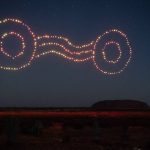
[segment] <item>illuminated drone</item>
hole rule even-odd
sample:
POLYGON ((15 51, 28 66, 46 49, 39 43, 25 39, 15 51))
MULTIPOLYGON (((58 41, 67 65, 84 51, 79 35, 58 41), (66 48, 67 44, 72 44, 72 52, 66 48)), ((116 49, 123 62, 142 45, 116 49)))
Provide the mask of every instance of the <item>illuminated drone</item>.
POLYGON ((96 40, 84 45, 78 46, 71 43, 67 38, 60 36, 56 36, 48 35, 38 36, 32 32, 31 28, 27 25, 21 21, 17 19, 5 19, 0 22, 0 69, 8 70, 12 70, 14 71, 22 69, 30 65, 33 61, 42 56, 50 54, 57 55, 74 62, 84 62, 89 61, 93 62, 93 63, 97 70, 98 70, 105 74, 109 75, 121 73, 125 69, 129 63, 131 59, 132 54, 132 50, 126 34, 116 29, 113 29, 105 32, 96 39, 96 40), (5 41, 8 37, 12 37, 12 36, 18 39, 20 43, 20 49, 16 54, 12 54, 6 49, 5 45, 5 41), (111 58, 107 56, 109 52, 108 49, 113 46, 117 50, 115 57, 111 58))

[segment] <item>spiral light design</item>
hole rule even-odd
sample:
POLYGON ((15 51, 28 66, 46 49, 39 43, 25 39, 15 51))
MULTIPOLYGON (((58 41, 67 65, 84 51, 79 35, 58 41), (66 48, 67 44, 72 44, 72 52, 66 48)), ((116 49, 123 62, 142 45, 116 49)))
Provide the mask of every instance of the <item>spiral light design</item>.
POLYGON ((96 69, 105 74, 109 75, 118 74, 122 72, 126 68, 129 63, 131 59, 132 54, 132 50, 126 34, 125 34, 119 30, 115 29, 107 31, 98 37, 96 40, 84 45, 75 45, 70 42, 67 38, 60 36, 45 35, 41 36, 37 36, 32 32, 31 28, 22 21, 15 19, 5 19, 0 22, 0 58, 2 58, 0 61, 0 69, 7 70, 12 70, 14 71, 22 69, 30 65, 32 61, 36 60, 36 59, 46 55, 51 54, 57 55, 74 62, 82 62, 91 61, 95 65, 96 69), (21 43, 21 47, 18 53, 13 55, 8 52, 7 51, 4 46, 4 39, 12 36, 16 37, 21 43), (115 58, 108 58, 107 53, 108 53, 107 49, 111 47, 109 46, 114 46, 117 51, 115 58), (121 45, 123 42, 123 46, 121 45))

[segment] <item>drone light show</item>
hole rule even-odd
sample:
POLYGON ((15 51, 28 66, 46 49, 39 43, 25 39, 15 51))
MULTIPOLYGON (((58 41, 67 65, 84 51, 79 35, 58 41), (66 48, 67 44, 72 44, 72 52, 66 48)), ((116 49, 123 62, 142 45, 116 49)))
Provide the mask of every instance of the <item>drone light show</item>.
POLYGON ((22 21, 17 19, 8 19, 10 18, 0 21, 0 55, 2 58, 0 61, 0 69, 6 70, 10 70, 15 71, 26 68, 26 67, 31 65, 33 61, 35 61, 41 57, 47 55, 55 55, 63 57, 65 60, 69 60, 78 63, 90 61, 92 63, 93 63, 95 68, 102 73, 108 75, 113 75, 118 74, 124 71, 124 70, 128 65, 131 59, 132 55, 132 49, 129 41, 126 34, 121 31, 117 29, 112 29, 105 32, 98 37, 94 40, 86 44, 82 45, 75 45, 68 39, 62 36, 50 35, 44 35, 40 36, 35 34, 29 26, 22 21), (18 52, 14 54, 10 53, 6 48, 5 40, 9 37, 15 37, 21 44, 18 52), (112 46, 115 48, 115 56, 110 57, 108 53, 112 46))

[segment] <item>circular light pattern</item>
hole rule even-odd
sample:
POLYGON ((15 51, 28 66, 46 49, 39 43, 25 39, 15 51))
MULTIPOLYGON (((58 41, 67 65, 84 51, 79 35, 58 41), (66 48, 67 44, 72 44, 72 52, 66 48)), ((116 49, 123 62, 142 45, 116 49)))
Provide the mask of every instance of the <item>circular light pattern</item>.
POLYGON ((22 48, 19 52, 19 53, 14 56, 13 56, 7 52, 5 50, 3 46, 3 41, 1 41, 0 46, 1 52, 5 55, 13 59, 14 59, 24 54, 25 45, 24 38, 19 34, 14 32, 10 32, 8 33, 4 33, 1 38, 3 40, 8 36, 10 36, 11 35, 16 37, 20 39, 21 41, 22 48))
POLYGON ((107 31, 103 33, 103 34, 98 37, 94 45, 93 56, 94 56, 93 59, 94 64, 98 70, 105 74, 110 75, 120 74, 120 73, 124 71, 124 70, 128 65, 131 59, 132 55, 132 49, 128 40, 127 35, 122 32, 116 29, 112 29, 112 30, 107 31), (116 45, 119 52, 119 56, 114 60, 108 60, 105 51, 106 47, 111 44, 115 44, 116 45), (120 41, 120 44, 119 43, 118 41, 120 41), (121 43, 123 46, 120 45, 121 43), (102 64, 104 63, 105 65, 102 64), (110 42, 107 42, 108 41, 110 42), (108 69, 109 68, 111 69, 108 69))
POLYGON ((22 69, 30 65, 35 55, 37 41, 36 43, 36 37, 33 32, 32 32, 30 27, 23 22, 17 19, 8 19, 10 18, 0 21, 0 58, 0 69, 9 70, 14 70, 14 71, 22 69), (18 54, 14 55, 9 54, 4 48, 3 46, 4 42, 4 39, 8 37, 9 36, 14 36, 20 39, 21 41, 21 46, 20 50, 18 54))
POLYGON ((84 45, 75 45, 70 42, 67 38, 60 36, 45 35, 43 36, 37 36, 32 32, 30 27, 21 21, 17 19, 5 19, 0 22, 0 57, 2 55, 6 57, 5 59, 10 59, 11 57, 12 62, 25 57, 22 61, 20 60, 21 64, 16 65, 16 62, 11 66, 3 64, 0 60, 0 69, 9 70, 19 70, 24 68, 30 65, 32 61, 43 56, 48 54, 52 54, 57 55, 69 60, 76 62, 80 62, 93 61, 95 68, 105 74, 110 75, 118 74, 122 72, 126 68, 129 63, 131 59, 132 54, 132 50, 130 44, 126 35, 122 32, 116 29, 111 30, 107 31, 98 37, 96 40, 84 45), (13 55, 5 50, 3 45, 4 43, 4 39, 10 36, 14 36, 21 40, 21 48, 17 55, 13 55), (109 59, 107 55, 108 54, 107 49, 113 45, 117 50, 117 57, 109 59), (5 26, 10 26, 12 29, 5 29, 5 26), (103 63, 107 64, 110 67, 104 67, 103 63), (115 36, 119 37, 119 40, 113 37, 115 36), (116 66, 119 64, 118 69, 116 66), (4 32, 3 30, 9 30, 4 32), (122 43, 124 44, 122 47, 122 43), (24 32, 21 31, 24 30, 24 32))
POLYGON ((104 60, 108 63, 113 63, 113 64, 117 63, 120 59, 122 54, 121 49, 119 43, 113 41, 109 41, 111 42, 108 42, 105 44, 103 50, 102 48, 102 53, 104 60), (106 49, 109 45, 110 46, 111 45, 115 45, 116 46, 118 51, 119 51, 119 54, 117 58, 113 59, 111 59, 111 60, 107 58, 106 49))

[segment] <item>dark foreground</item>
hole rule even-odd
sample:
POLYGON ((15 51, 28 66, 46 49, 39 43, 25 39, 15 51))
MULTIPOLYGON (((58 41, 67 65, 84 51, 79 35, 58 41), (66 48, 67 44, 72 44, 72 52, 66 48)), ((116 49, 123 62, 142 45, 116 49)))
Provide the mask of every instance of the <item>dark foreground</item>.
POLYGON ((0 109, 0 150, 40 150, 150 150, 150 109, 140 110, 105 110, 79 109, 27 109, 0 109))

